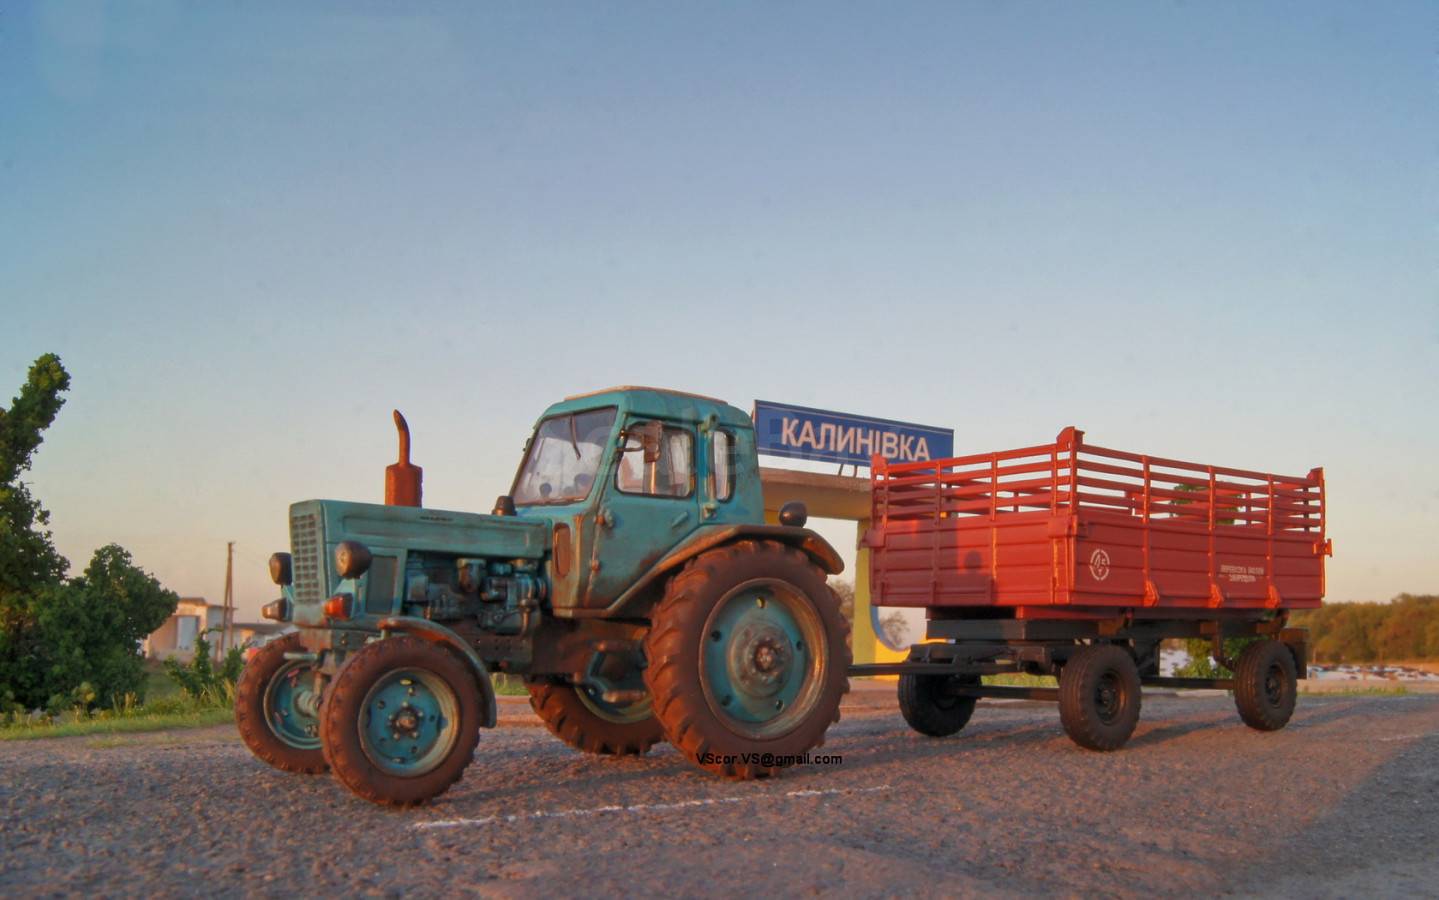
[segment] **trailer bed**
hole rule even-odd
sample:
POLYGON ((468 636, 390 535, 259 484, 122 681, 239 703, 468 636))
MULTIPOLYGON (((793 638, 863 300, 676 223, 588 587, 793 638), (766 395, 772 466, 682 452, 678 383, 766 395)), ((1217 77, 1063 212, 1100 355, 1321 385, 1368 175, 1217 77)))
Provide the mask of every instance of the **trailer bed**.
POLYGON ((1261 617, 1269 611, 1319 607, 1325 590, 1324 558, 1332 552, 1325 534, 1325 494, 1322 468, 1298 477, 1193 463, 1109 449, 1084 443, 1083 432, 1071 427, 1061 432, 1054 443, 992 453, 893 465, 876 456, 872 463, 872 521, 863 543, 870 549, 871 598, 875 606, 928 607, 930 618, 1109 618, 1121 614, 1142 617, 1261 617))

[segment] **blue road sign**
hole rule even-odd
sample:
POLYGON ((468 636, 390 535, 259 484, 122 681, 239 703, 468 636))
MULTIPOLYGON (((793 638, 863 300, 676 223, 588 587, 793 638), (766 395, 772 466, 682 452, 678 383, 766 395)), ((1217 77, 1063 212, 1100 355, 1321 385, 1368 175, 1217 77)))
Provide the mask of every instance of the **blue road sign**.
POLYGON ((892 462, 912 462, 953 456, 954 430, 757 400, 753 412, 759 454, 852 464, 869 465, 872 455, 879 455, 892 462))

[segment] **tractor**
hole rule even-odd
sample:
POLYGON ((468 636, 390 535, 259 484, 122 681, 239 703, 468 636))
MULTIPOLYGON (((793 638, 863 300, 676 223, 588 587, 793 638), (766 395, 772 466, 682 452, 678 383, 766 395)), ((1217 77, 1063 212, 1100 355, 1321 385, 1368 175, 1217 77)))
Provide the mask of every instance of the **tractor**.
POLYGON ((282 593, 262 614, 296 629, 254 654, 237 687, 236 720, 243 739, 256 756, 282 771, 332 774, 356 795, 379 804, 405 806, 426 802, 458 782, 475 753, 481 729, 497 724, 493 672, 522 679, 534 710, 553 734, 581 752, 611 756, 639 755, 666 740, 695 765, 727 778, 767 777, 821 744, 848 687, 848 626, 826 579, 844 567, 833 547, 807 525, 803 504, 787 502, 772 525, 765 521, 753 422, 744 412, 717 399, 668 390, 624 386, 566 399, 544 411, 528 441, 511 488, 487 515, 424 508, 420 468, 409 463, 409 427, 396 410, 401 459, 386 471, 385 504, 309 499, 289 509, 290 550, 272 555, 269 572, 282 593))

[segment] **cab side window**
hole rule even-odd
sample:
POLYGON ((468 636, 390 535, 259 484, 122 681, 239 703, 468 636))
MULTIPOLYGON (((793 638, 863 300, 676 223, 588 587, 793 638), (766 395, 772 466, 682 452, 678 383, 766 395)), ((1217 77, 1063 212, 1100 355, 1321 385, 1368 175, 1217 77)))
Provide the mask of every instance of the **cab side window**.
POLYGON ((643 448, 627 446, 621 457, 616 476, 618 489, 626 493, 670 497, 687 497, 692 494, 695 480, 693 438, 687 430, 664 425, 660 436, 659 457, 655 462, 645 463, 643 448))
POLYGON ((717 430, 711 433, 710 444, 709 473, 709 491, 712 498, 719 501, 724 501, 733 497, 735 472, 735 438, 731 432, 724 430, 717 430))

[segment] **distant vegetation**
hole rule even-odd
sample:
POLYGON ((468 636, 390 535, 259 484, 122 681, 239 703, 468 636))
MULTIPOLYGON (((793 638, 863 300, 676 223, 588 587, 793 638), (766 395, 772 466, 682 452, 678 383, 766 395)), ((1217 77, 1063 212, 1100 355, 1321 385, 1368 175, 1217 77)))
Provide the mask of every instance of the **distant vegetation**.
POLYGON ((1296 613, 1290 621, 1294 626, 1310 628, 1310 653, 1314 662, 1351 663, 1439 660, 1439 595, 1415 595, 1404 593, 1385 603, 1338 603, 1326 605, 1317 610, 1296 613))

